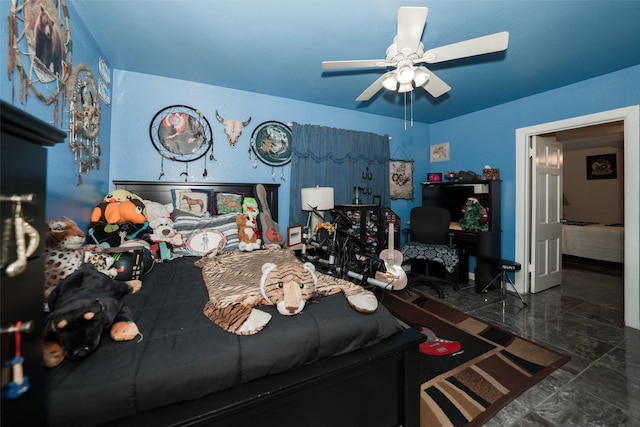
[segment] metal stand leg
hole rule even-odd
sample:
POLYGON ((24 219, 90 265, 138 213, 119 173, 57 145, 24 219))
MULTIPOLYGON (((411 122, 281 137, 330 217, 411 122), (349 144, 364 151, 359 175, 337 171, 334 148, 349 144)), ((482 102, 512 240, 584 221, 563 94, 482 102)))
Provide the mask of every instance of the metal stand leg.
POLYGON ((512 287, 518 297, 524 305, 528 305, 527 304, 521 295, 517 290, 514 283, 513 283, 508 275, 506 270, 501 270, 501 272, 490 281, 481 292, 482 293, 486 292, 489 287, 498 279, 500 279, 501 285, 501 292, 503 296, 506 295, 507 280, 512 287))
POLYGON ((503 270, 502 272, 504 277, 503 276, 502 285, 502 292, 504 296, 506 289, 506 281, 508 281, 511 286, 518 297, 524 305, 528 305, 527 304, 521 295, 517 290, 514 283, 511 280, 507 273, 503 270))
MULTIPOLYGON (((484 287, 480 293, 482 293, 486 292, 489 287, 498 279, 500 278, 502 282, 502 275, 503 271, 500 272, 502 273, 500 273, 496 276, 484 287)), ((502 285, 501 286, 502 288, 502 285)))

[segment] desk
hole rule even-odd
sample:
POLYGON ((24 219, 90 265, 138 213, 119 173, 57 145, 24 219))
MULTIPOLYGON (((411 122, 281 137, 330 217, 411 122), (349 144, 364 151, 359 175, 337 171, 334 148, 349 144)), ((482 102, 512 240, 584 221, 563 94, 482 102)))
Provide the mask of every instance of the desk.
POLYGON ((422 183, 422 206, 439 206, 447 208, 451 214, 451 222, 450 230, 453 235, 453 241, 459 248, 460 263, 454 274, 453 281, 459 283, 468 283, 469 263, 469 256, 474 256, 478 259, 475 271, 475 283, 479 292, 500 272, 492 268, 488 258, 501 259, 501 180, 481 180, 479 181, 455 182, 422 183), (471 195, 477 199, 487 209, 488 217, 488 231, 472 231, 462 230, 458 223, 463 216, 462 208, 471 195))
POLYGON ((490 259, 499 259, 501 252, 501 231, 468 231, 462 230, 458 227, 449 230, 453 235, 453 243, 457 246, 460 259, 458 267, 454 273, 454 281, 457 283, 468 283, 469 261, 469 256, 475 256, 477 260, 475 272, 475 281, 478 293, 500 272, 491 266, 490 259))

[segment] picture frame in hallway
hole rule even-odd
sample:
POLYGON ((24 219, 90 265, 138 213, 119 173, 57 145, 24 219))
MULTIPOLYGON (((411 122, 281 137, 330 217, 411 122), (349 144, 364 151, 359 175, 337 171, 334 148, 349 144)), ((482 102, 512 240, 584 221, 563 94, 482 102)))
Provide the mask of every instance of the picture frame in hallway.
POLYGON ((617 179, 617 174, 616 153, 606 154, 590 156, 586 156, 586 168, 587 180, 613 179, 617 179))

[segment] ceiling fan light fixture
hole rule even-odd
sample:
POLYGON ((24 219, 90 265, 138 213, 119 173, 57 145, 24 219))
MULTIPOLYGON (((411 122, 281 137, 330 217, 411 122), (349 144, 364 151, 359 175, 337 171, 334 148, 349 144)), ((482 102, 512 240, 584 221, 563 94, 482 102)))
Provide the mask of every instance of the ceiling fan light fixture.
POLYGON ((415 88, 416 87, 420 87, 424 85, 429 79, 430 78, 430 74, 424 70, 420 68, 419 68, 415 70, 415 76, 413 80, 415 88))
POLYGON ((409 83, 402 83, 400 84, 398 89, 398 93, 402 93, 411 92, 414 88, 410 81, 409 83))
POLYGON ((387 77, 382 83, 383 87, 387 89, 387 90, 394 91, 397 89, 398 82, 394 72, 390 72, 387 77))
POLYGON ((411 83, 414 79, 415 73, 414 69, 410 66, 403 66, 397 70, 397 78, 398 82, 402 85, 403 84, 411 83))

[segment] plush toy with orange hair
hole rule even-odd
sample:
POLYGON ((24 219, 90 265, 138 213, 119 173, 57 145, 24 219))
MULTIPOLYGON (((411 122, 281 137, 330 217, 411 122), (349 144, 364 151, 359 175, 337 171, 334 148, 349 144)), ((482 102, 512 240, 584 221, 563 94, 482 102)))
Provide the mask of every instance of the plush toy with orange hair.
POLYGON ((119 189, 108 194, 101 203, 94 208, 91 215, 91 222, 98 222, 110 224, 117 224, 125 222, 130 222, 134 224, 143 224, 147 221, 145 205, 140 197, 128 191, 119 189))

